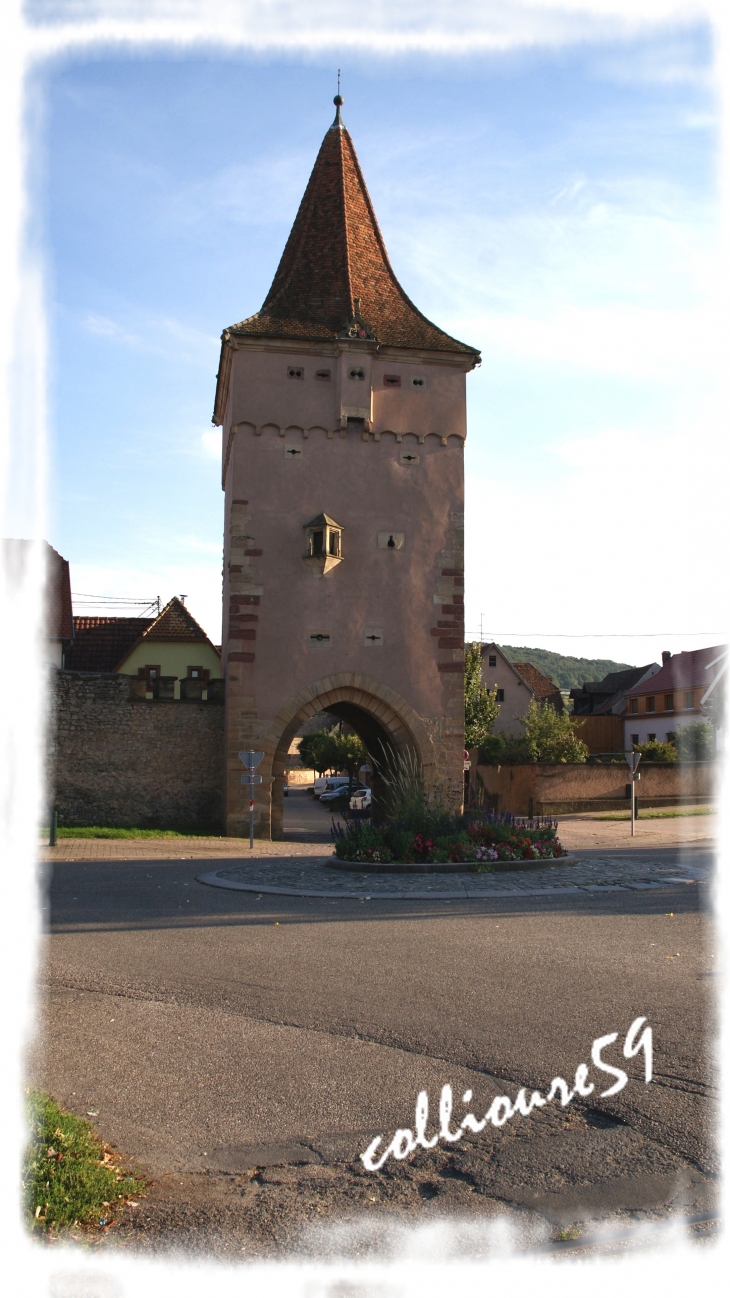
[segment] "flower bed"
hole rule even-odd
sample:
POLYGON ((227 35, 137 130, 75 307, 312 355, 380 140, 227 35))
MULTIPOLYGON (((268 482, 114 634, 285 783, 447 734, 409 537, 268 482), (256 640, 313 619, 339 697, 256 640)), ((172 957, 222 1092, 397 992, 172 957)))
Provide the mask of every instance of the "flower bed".
POLYGON ((557 837, 557 822, 546 819, 518 820, 511 816, 466 818, 450 817, 451 824, 434 823, 433 828, 417 830, 402 824, 374 824, 349 820, 344 827, 338 823, 332 830, 336 856, 341 860, 366 864, 404 863, 409 864, 464 863, 469 869, 480 872, 491 872, 494 862, 553 859, 569 855, 557 837))

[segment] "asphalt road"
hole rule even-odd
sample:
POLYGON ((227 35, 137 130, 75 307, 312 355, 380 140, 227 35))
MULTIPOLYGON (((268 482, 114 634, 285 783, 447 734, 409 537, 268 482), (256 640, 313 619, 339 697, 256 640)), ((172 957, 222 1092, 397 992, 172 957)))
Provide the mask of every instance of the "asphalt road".
MULTIPOLYGON (((703 1210, 714 1201, 712 927, 701 885, 684 885, 659 891, 479 902, 397 902, 274 898, 207 888, 195 881, 200 861, 68 862, 54 866, 41 971, 45 1025, 31 1052, 29 1072, 74 1112, 92 1112, 99 1133, 149 1170, 156 1183, 148 1201, 115 1230, 141 1248, 179 1243, 237 1255, 292 1245, 312 1224, 377 1210, 381 1215, 517 1211, 523 1224, 615 1216, 703 1210), (615 1097, 552 1106, 475 1138, 366 1174, 357 1157, 374 1135, 413 1125, 416 1093, 426 1088, 434 1110, 444 1082, 454 1086, 457 1121, 466 1107, 482 1115, 495 1093, 514 1096, 521 1086, 545 1090, 556 1074, 571 1079, 597 1036, 625 1031, 638 1015, 646 1016, 654 1032, 654 1081, 645 1086, 642 1059, 624 1061, 617 1046, 604 1054, 631 1074, 627 1087, 615 1097), (458 1103, 466 1088, 474 1092, 469 1106, 458 1103)), ((603 1090, 611 1081, 591 1071, 603 1090)))

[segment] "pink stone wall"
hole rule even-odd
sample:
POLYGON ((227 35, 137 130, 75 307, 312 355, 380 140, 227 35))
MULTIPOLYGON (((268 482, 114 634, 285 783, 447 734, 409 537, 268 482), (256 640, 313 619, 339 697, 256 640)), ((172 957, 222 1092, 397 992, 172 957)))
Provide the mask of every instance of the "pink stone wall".
POLYGON ((276 783, 285 727, 295 730, 291 702, 316 686, 322 697, 334 678, 368 704, 390 735, 419 752, 429 783, 460 788, 463 741, 463 446, 465 420, 465 360, 376 356, 373 345, 320 352, 265 350, 260 343, 235 352, 224 437, 225 519, 223 648, 227 683, 228 832, 239 832, 245 810, 237 752, 251 743, 266 752, 256 810, 259 832, 264 835, 276 830, 281 807, 276 783), (343 527, 341 563, 323 577, 304 561, 307 522, 323 511, 343 527), (378 533, 403 534, 400 548, 380 548, 378 533), (401 387, 384 387, 385 374, 401 379, 401 387), (347 429, 348 414, 367 422, 347 429), (364 379, 347 377, 352 368, 363 369, 364 379), (303 378, 289 378, 289 368, 302 368, 303 378), (315 378, 321 369, 330 369, 329 381, 315 378), (311 642, 314 634, 327 634, 329 642, 311 642), (366 636, 375 632, 383 637, 376 646, 366 636), (426 381, 413 388, 411 377, 426 381))
MULTIPOLYGON (((498 796, 498 810, 527 816, 531 798, 535 814, 559 804, 579 803, 590 801, 626 804, 626 786, 628 782, 628 768, 626 764, 561 764, 538 763, 520 766, 477 767, 477 781, 487 793, 498 796)), ((641 766, 641 780, 636 784, 639 803, 654 799, 678 802, 683 799, 712 799, 715 791, 716 767, 711 761, 694 763, 665 765, 646 763, 641 766)))

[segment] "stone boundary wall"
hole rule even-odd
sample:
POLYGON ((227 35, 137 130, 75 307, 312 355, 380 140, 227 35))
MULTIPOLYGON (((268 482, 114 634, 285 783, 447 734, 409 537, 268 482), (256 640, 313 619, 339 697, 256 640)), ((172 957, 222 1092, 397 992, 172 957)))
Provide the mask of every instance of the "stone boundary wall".
POLYGON ((118 674, 57 671, 50 683, 48 792, 55 801, 60 826, 91 825, 180 829, 199 833, 224 834, 224 707, 219 703, 130 699, 130 676, 118 674))
MULTIPOLYGON (((536 763, 523 765, 476 766, 477 783, 496 803, 496 810, 518 815, 539 814, 566 814, 583 811, 625 809, 631 805, 625 789, 630 780, 627 763, 605 764, 548 764, 536 763)), ((636 786, 637 797, 641 806, 653 806, 709 803, 716 795, 716 764, 712 762, 662 764, 642 762, 640 766, 641 779, 636 786)))

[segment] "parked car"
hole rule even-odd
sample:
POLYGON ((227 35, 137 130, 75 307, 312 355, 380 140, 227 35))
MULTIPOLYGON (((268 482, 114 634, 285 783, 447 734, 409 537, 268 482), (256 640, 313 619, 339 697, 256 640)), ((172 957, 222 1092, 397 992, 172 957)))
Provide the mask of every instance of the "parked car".
POLYGON ((320 797, 326 791, 331 791, 336 785, 345 786, 349 785, 349 777, 345 776, 338 776, 334 777, 316 777, 313 788, 313 796, 320 797))
POLYGON ((349 793, 349 780, 345 780, 340 783, 336 784, 331 788, 327 788, 324 793, 320 796, 320 802, 325 803, 330 803, 335 801, 340 798, 347 797, 349 793))
POLYGON ((356 789, 350 799, 349 805, 351 810, 356 810, 363 811, 371 806, 371 788, 363 787, 356 789))

